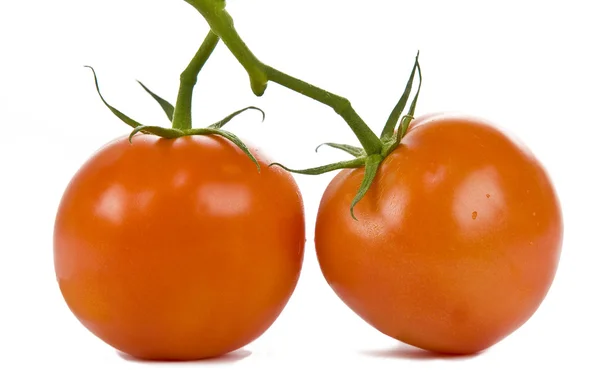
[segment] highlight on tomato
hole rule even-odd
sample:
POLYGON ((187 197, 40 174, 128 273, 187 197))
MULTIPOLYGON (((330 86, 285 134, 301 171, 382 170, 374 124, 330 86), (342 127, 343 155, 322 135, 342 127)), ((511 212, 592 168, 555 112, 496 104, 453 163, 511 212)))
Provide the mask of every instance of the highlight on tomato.
POLYGON ((456 113, 434 113, 412 120, 421 84, 408 111, 396 129, 399 117, 406 104, 416 72, 421 75, 418 55, 407 88, 381 135, 379 151, 369 153, 363 148, 331 143, 325 144, 352 154, 355 159, 313 169, 291 171, 307 174, 318 174, 342 168, 325 190, 319 206, 315 230, 315 247, 322 274, 338 297, 365 321, 383 333, 405 343, 433 352, 457 354, 472 354, 487 349, 515 331, 533 315, 547 295, 557 270, 563 239, 563 219, 557 194, 546 170, 531 152, 489 121, 456 113))
POLYGON ((221 128, 241 110, 206 128, 192 129, 190 109, 192 88, 199 70, 218 41, 216 36, 210 34, 184 76, 176 107, 145 88, 161 105, 173 123, 172 129, 141 125, 102 100, 112 112, 134 129, 130 135, 118 138, 101 148, 77 172, 64 192, 56 217, 54 233, 54 255, 57 280, 67 305, 80 322, 100 339, 120 351, 137 358, 156 360, 193 360, 219 356, 243 347, 262 335, 281 314, 296 286, 302 266, 305 241, 305 224, 302 198, 294 179, 284 170, 267 165, 271 162, 255 148, 247 146, 233 134, 221 128))

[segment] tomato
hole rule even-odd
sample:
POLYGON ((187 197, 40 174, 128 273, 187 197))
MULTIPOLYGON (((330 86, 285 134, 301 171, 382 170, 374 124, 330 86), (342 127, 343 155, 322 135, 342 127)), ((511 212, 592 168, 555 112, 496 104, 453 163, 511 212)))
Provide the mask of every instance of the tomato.
POLYGON ((400 146, 384 159, 372 187, 354 209, 358 221, 352 219, 348 210, 364 175, 364 169, 346 169, 335 176, 322 197, 316 222, 315 243, 319 263, 324 276, 337 295, 359 316, 382 333, 409 344, 435 352, 461 354, 475 353, 490 347, 516 330, 532 316, 546 296, 553 281, 559 260, 563 234, 562 214, 557 194, 545 170, 531 152, 490 123, 462 115, 436 114, 415 120, 400 146))
POLYGON ((230 141, 213 136, 192 136, 169 140, 150 135, 138 135, 131 145, 124 136, 100 149, 75 175, 64 194, 56 217, 54 237, 55 269, 60 289, 70 309, 85 327, 111 346, 125 353, 142 359, 189 360, 218 356, 245 346, 266 331, 283 310, 295 288, 301 270, 305 241, 303 202, 297 186, 290 174, 269 164, 261 153, 252 150, 261 165, 260 174, 250 159, 230 141))

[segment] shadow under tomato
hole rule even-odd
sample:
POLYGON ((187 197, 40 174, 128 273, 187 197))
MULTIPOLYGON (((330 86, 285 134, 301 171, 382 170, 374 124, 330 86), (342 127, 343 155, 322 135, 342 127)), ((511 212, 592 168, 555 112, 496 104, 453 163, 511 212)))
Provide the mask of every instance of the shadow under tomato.
POLYGON ((383 358, 390 359, 394 358, 399 359, 418 360, 422 361, 439 360, 447 360, 454 361, 471 359, 476 357, 483 353, 483 352, 472 354, 449 354, 432 352, 411 346, 406 344, 401 343, 391 348, 379 350, 371 350, 361 351, 361 353, 367 356, 378 358, 383 358))
POLYGON ((130 362, 142 363, 167 364, 171 363, 184 364, 225 364, 238 362, 246 358, 252 354, 251 351, 244 349, 240 349, 218 357, 195 360, 150 360, 137 358, 127 354, 117 351, 117 354, 123 359, 130 362))

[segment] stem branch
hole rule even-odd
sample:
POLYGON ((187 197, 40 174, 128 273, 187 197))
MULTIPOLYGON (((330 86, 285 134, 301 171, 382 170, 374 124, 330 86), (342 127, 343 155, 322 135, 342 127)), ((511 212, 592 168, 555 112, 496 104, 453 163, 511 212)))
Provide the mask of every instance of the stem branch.
POLYGON ((202 44, 188 66, 180 76, 180 86, 174 112, 172 125, 174 129, 183 130, 188 130, 192 128, 192 117, 191 113, 193 90, 197 82, 197 78, 200 71, 205 64, 217 45, 220 39, 215 33, 210 30, 202 44))
POLYGON ((209 25, 212 31, 222 39, 225 44, 248 73, 253 91, 257 96, 263 95, 267 85, 268 79, 263 69, 263 65, 248 48, 235 29, 233 20, 229 13, 225 10, 225 0, 185 0, 201 13, 209 25))
POLYGON ((279 71, 262 63, 250 50, 243 41, 235 29, 232 18, 226 10, 224 0, 185 0, 200 12, 208 23, 212 31, 222 39, 225 44, 248 73, 253 91, 258 96, 264 94, 268 81, 272 81, 324 104, 330 107, 346 121, 363 146, 367 154, 379 154, 382 149, 382 142, 360 117, 347 99, 324 90, 279 71))
POLYGON ((382 149, 382 145, 379 139, 357 113, 353 108, 349 100, 305 82, 265 65, 264 68, 268 79, 285 87, 324 104, 330 107, 345 120, 361 143, 367 154, 379 153, 382 149))

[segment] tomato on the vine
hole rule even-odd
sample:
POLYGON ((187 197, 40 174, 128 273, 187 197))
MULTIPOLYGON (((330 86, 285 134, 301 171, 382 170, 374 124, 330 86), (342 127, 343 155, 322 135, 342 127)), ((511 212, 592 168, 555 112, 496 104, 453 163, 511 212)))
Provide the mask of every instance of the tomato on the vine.
POLYGON ((347 211, 364 176, 365 169, 345 169, 336 176, 323 195, 317 217, 315 237, 317 256, 324 276, 338 296, 363 319, 381 332, 406 343, 428 350, 446 353, 474 353, 490 347, 517 329, 532 316, 547 294, 555 275, 562 245, 563 225, 559 200, 546 171, 530 151, 517 143, 488 122, 459 115, 434 114, 414 121, 400 145, 384 159, 370 189, 353 210, 358 222, 347 211))
POLYGON ((303 202, 297 186, 291 175, 279 168, 269 167, 266 158, 256 150, 251 150, 261 166, 260 173, 246 154, 228 140, 215 136, 189 136, 168 140, 152 135, 138 135, 129 143, 126 137, 120 138, 102 148, 80 169, 70 183, 61 201, 56 220, 54 239, 56 275, 64 298, 76 317, 93 333, 118 350, 139 358, 184 360, 218 356, 246 345, 267 330, 283 309, 296 286, 302 264, 305 239, 303 202))
POLYGON ((217 356, 242 347, 261 335, 281 312, 296 287, 302 264, 305 239, 303 201, 293 177, 285 171, 314 175, 344 169, 333 179, 321 200, 315 230, 316 251, 322 273, 338 296, 368 323, 389 336, 427 350, 448 353, 474 353, 490 347, 520 327, 534 314, 549 290, 557 268, 562 244, 563 224, 558 198, 546 171, 531 153, 488 122, 463 116, 432 114, 413 120, 422 82, 418 51, 408 83, 378 137, 345 98, 305 82, 259 61, 240 37, 223 2, 185 0, 203 16, 211 28, 191 62, 181 74, 176 106, 143 87, 160 104, 172 123, 170 128, 139 123, 108 104, 102 96, 96 78, 96 89, 104 104, 133 130, 130 135, 105 146, 84 165, 70 183, 60 205, 55 225, 55 261, 58 280, 67 304, 86 327, 110 345, 133 356, 155 359, 196 359, 217 356), (191 116, 192 94, 198 74, 221 39, 249 75, 252 92, 260 97, 272 81, 330 107, 346 121, 362 147, 330 142, 321 144, 350 154, 353 159, 303 170, 292 170, 279 163, 271 163, 222 127, 250 105, 205 128, 194 128, 191 116), (414 80, 420 82, 409 106, 414 80))

